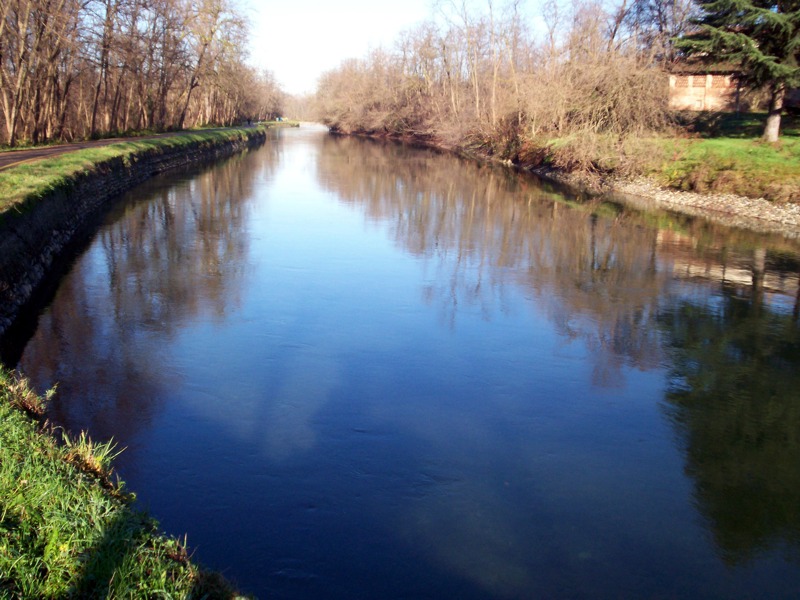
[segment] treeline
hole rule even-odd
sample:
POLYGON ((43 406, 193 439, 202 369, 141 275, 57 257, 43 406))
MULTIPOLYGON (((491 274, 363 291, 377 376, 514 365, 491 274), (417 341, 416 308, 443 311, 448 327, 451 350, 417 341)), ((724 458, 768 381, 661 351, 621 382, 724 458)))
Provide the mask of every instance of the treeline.
POLYGON ((0 0, 0 144, 9 145, 96 137, 124 131, 150 129, 157 131, 209 124, 229 124, 245 118, 262 119, 281 113, 282 94, 271 72, 260 73, 245 64, 247 22, 227 0, 0 0))
POLYGON ((689 0, 619 0, 616 6, 590 0, 576 1, 570 6, 551 0, 543 5, 543 27, 535 32, 525 24, 531 21, 523 14, 520 0, 469 2, 465 0, 453 0, 436 3, 437 16, 403 35, 391 50, 375 50, 363 59, 350 60, 321 78, 317 96, 318 117, 333 130, 418 137, 479 149, 506 159, 531 161, 542 148, 542 140, 559 140, 548 148, 565 167, 624 168, 625 164, 604 165, 603 160, 618 162, 637 153, 623 151, 645 132, 663 129, 668 122, 665 66, 676 60, 672 40, 685 30, 693 5, 689 0))

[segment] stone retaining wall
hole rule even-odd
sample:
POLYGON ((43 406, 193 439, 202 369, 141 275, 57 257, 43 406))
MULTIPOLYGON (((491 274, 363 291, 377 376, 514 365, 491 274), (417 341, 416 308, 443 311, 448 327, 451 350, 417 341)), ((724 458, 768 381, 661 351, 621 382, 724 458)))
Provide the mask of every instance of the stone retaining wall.
POLYGON ((262 144, 266 138, 265 130, 252 130, 247 137, 216 142, 199 142, 191 146, 155 148, 132 156, 109 159, 99 164, 90 172, 76 174, 71 182, 19 212, 9 211, 4 215, 0 227, 0 338, 5 333, 19 313, 52 273, 56 261, 75 240, 86 234, 102 209, 123 192, 159 173, 175 168, 231 155, 239 151, 262 144))

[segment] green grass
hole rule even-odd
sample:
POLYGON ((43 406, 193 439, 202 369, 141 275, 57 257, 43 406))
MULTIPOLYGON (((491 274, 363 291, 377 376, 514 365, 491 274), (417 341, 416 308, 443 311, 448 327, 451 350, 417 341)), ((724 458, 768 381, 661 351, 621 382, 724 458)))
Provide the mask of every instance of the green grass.
POLYGON ((300 127, 300 122, 292 120, 285 120, 283 121, 266 121, 259 123, 262 125, 279 128, 282 127, 300 127))
MULTIPOLYGON (((678 123, 689 131, 696 133, 705 138, 725 138, 756 139, 762 136, 767 117, 767 113, 739 113, 705 112, 681 112, 676 115, 678 123)), ((797 137, 800 133, 800 119, 790 115, 783 115, 781 122, 781 132, 784 137, 797 137)))
POLYGON ((677 126, 673 135, 619 138, 614 136, 597 134, 574 135, 526 142, 519 157, 523 164, 548 164, 565 170, 626 177, 644 175, 667 187, 704 193, 730 193, 752 197, 761 197, 780 202, 800 202, 800 117, 783 115, 780 141, 772 145, 761 140, 766 117, 765 113, 682 113, 677 116, 677 126))
POLYGON ((667 138, 660 141, 662 156, 659 163, 648 165, 647 172, 665 185, 680 189, 704 192, 729 192, 752 197, 762 196, 777 201, 800 201, 800 130, 792 117, 784 117, 781 140, 776 144, 767 144, 760 139, 766 114, 698 114, 692 122, 683 124, 697 137, 667 138))
POLYGON ((159 534, 157 522, 134 508, 133 498, 111 474, 111 462, 118 451, 110 444, 95 444, 85 434, 73 439, 60 432, 62 443, 42 429, 33 415, 41 414, 43 400, 32 393, 26 384, 0 369, 0 598, 235 598, 237 593, 219 575, 207 572, 192 563, 182 541, 159 534))
MULTIPOLYGON (((177 132, 173 130, 139 129, 128 129, 130 130, 119 131, 103 132, 89 138, 78 139, 72 140, 77 143, 94 140, 104 140, 118 138, 138 138, 173 134, 177 132)), ((0 145, 0 153, 36 148, 51 147, 72 143, 57 139, 52 139, 42 143, 35 144, 27 140, 22 140, 13 147, 6 145, 0 145)), ((202 131, 212 129, 220 129, 225 127, 221 125, 209 124, 182 130, 183 131, 202 131)))
POLYGON ((90 171, 99 163, 113 158, 124 157, 129 158, 137 154, 149 151, 160 151, 200 143, 211 143, 246 135, 254 129, 227 129, 215 131, 191 131, 168 137, 121 142, 101 147, 78 150, 54 157, 23 164, 0 171, 0 214, 29 200, 35 200, 55 190, 67 185, 75 174, 90 171))

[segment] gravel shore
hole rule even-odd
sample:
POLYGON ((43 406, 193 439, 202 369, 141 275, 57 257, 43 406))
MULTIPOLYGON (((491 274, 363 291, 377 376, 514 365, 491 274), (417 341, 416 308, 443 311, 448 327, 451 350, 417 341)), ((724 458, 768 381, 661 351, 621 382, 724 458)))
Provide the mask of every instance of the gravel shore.
POLYGON ((609 199, 644 210, 654 210, 661 209, 704 218, 727 226, 767 233, 778 233, 793 239, 800 239, 800 203, 777 203, 761 198, 751 198, 730 194, 702 194, 664 188, 645 178, 630 180, 606 180, 600 184, 575 178, 569 175, 550 170, 532 169, 536 175, 589 190, 609 199))
POLYGON ((455 149, 450 145, 423 140, 416 140, 424 146, 446 151, 454 151, 460 155, 474 160, 498 163, 510 168, 534 174, 542 179, 549 180, 642 210, 662 210, 694 216, 730 227, 764 233, 778 234, 794 240, 800 239, 800 202, 775 202, 760 198, 750 198, 733 194, 703 194, 666 188, 647 178, 625 179, 589 177, 568 173, 549 167, 525 165, 514 165, 509 161, 501 161, 463 149, 455 149))

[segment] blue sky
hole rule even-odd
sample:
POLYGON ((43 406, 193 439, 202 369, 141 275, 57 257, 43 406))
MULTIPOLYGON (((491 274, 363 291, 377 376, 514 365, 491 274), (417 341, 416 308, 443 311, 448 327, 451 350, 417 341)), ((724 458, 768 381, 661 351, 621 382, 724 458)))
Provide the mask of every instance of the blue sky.
POLYGON ((251 30, 250 61, 255 67, 271 69, 286 91, 295 94, 314 91, 319 76, 324 72, 336 67, 346 58, 363 57, 369 49, 382 45, 390 48, 400 31, 408 29, 432 15, 432 0, 396 0, 389 2, 374 0, 298 0, 291 2, 272 0, 244 0, 244 13, 249 16, 251 30))

